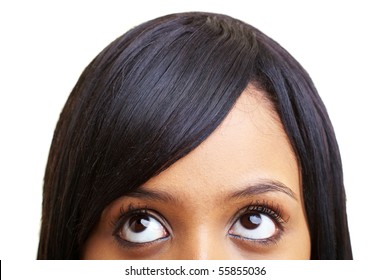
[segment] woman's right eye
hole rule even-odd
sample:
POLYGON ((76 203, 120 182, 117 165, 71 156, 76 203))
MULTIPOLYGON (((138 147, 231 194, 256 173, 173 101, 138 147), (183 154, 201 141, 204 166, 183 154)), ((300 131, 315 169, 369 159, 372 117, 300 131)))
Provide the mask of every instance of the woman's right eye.
POLYGON ((154 217, 147 213, 142 213, 140 214, 135 214, 126 220, 120 229, 118 234, 120 238, 128 242, 133 243, 146 243, 151 242, 168 237, 169 234, 165 227, 154 217))

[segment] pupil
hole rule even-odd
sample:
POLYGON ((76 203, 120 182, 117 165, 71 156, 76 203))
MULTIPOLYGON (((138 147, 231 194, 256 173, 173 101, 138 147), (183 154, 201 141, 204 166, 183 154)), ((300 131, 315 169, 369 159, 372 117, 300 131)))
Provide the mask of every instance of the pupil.
POLYGON ((260 214, 247 213, 249 214, 245 214, 240 218, 240 222, 244 228, 251 230, 255 229, 260 225, 262 220, 260 214))
POLYGON ((141 216, 137 216, 132 219, 129 222, 130 224, 130 228, 133 232, 138 233, 143 231, 148 227, 149 223, 150 223, 149 218, 147 215, 143 215, 141 216))

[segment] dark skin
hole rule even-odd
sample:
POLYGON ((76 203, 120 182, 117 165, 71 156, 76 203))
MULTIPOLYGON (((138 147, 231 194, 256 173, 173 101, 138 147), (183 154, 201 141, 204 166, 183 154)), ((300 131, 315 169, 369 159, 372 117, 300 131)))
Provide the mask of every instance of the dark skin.
POLYGON ((112 202, 103 212, 99 222, 85 244, 82 257, 86 259, 310 259, 310 237, 303 202, 298 164, 278 116, 264 97, 264 93, 249 85, 225 120, 200 146, 166 170, 141 186, 137 192, 130 196, 124 196, 112 202))

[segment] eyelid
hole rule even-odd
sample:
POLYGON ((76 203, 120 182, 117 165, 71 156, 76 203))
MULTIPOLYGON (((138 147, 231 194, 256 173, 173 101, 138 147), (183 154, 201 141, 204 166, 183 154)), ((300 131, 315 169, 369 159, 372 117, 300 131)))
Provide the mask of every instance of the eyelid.
POLYGON ((251 239, 243 237, 236 235, 230 235, 230 239, 231 238, 238 240, 242 242, 243 241, 252 245, 250 246, 257 246, 261 248, 262 248, 273 245, 277 245, 280 239, 281 240, 283 236, 282 234, 282 230, 278 230, 278 232, 273 236, 269 238, 265 239, 251 239))
POLYGON ((149 209, 146 205, 142 207, 135 207, 131 204, 129 204, 126 211, 122 205, 120 209, 120 214, 118 218, 117 218, 111 222, 114 228, 112 234, 114 236, 118 236, 119 233, 125 222, 131 217, 135 215, 141 214, 145 214, 149 215, 158 221, 163 226, 170 236, 172 235, 172 231, 170 226, 168 222, 163 215, 161 215, 158 211, 151 209, 149 209))
POLYGON ((236 214, 232 218, 233 223, 230 223, 229 229, 227 232, 229 237, 244 243, 248 245, 251 244, 250 247, 259 247, 259 249, 269 247, 267 246, 277 245, 280 240, 283 236, 283 232, 285 231, 285 224, 288 222, 289 218, 283 218, 283 214, 284 212, 279 205, 275 206, 273 202, 270 203, 266 201, 261 202, 256 201, 238 210, 236 214), (257 212, 269 216, 275 224, 276 230, 275 234, 268 238, 262 239, 257 239, 247 238, 243 236, 232 234, 230 232, 231 228, 238 222, 242 215, 249 212, 257 212))
MULTIPOLYGON (((285 230, 285 224, 289 221, 289 217, 283 219, 283 210, 279 204, 274 205, 273 201, 272 203, 264 200, 263 202, 256 201, 251 203, 243 208, 238 209, 237 213, 233 216, 229 224, 229 230, 240 218, 244 214, 248 212, 254 211, 263 214, 268 215, 275 223, 277 227, 278 235, 285 230)), ((254 241, 258 242, 258 240, 250 240, 254 241)))
POLYGON ((238 217, 244 213, 251 211, 258 211, 261 213, 266 214, 273 218, 275 218, 276 222, 283 224, 287 223, 289 219, 286 215, 284 210, 283 209, 280 204, 277 204, 272 201, 270 202, 266 200, 261 201, 257 200, 253 201, 245 206, 238 209, 236 213, 233 218, 233 220, 237 220, 238 217))
POLYGON ((280 209, 279 207, 274 208, 268 205, 260 204, 262 205, 252 205, 248 206, 246 212, 254 211, 267 215, 271 218, 276 222, 278 227, 282 229, 284 228, 284 225, 287 221, 284 220, 280 209))

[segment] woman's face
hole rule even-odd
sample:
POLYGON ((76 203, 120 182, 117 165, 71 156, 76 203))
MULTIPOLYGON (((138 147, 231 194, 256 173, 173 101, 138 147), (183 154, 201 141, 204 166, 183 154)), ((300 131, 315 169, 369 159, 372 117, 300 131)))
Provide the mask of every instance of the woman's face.
POLYGON ((82 257, 86 259, 310 259, 310 238, 304 209, 298 164, 278 116, 264 97, 264 93, 249 85, 222 124, 199 146, 189 154, 155 177, 151 179, 129 196, 124 196, 110 204, 103 212, 99 222, 85 244, 82 257))

